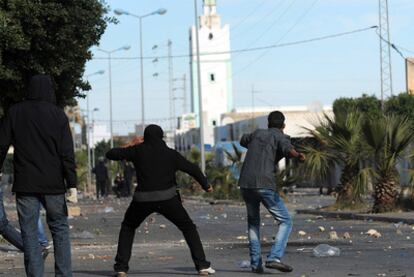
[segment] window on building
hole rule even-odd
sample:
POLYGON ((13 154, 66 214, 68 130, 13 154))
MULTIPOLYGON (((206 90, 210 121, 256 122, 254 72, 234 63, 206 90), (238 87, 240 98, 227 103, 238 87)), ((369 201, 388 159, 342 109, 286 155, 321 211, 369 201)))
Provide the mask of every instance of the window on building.
POLYGON ((216 120, 213 120, 212 123, 213 126, 216 126, 217 124, 216 120))
POLYGON ((213 39, 213 34, 211 33, 209 33, 209 38, 208 36, 209 40, 211 40, 213 39))
POLYGON ((211 82, 215 82, 215 74, 211 73, 210 76, 210 80, 211 82))

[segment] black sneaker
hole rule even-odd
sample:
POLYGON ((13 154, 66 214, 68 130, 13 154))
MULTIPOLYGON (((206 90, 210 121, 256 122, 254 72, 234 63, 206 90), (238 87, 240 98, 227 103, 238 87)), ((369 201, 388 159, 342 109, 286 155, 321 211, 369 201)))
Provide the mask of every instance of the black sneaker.
POLYGON ((264 270, 262 266, 256 268, 252 267, 251 269, 253 273, 259 274, 263 274, 264 272, 264 270))
POLYGON ((294 269, 290 266, 279 261, 268 261, 265 263, 265 267, 267 268, 274 269, 278 270, 282 272, 292 272, 293 270, 294 269))

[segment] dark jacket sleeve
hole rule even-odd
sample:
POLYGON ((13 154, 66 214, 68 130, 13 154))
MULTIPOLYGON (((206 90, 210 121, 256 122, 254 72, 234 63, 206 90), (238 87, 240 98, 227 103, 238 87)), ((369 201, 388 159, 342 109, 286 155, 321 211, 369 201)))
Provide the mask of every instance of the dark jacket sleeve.
POLYGON ((278 146, 281 151, 282 152, 284 157, 290 157, 290 153, 294 148, 292 144, 291 145, 291 140, 289 136, 287 135, 283 135, 280 140, 278 146))
POLYGON ((190 162, 177 152, 175 152, 177 169, 186 173, 193 177, 202 187, 205 191, 207 191, 209 187, 208 182, 206 176, 205 176, 197 165, 190 162))
POLYGON ((249 133, 251 134, 244 134, 241 139, 240 141, 240 145, 246 148, 248 148, 248 146, 252 139, 253 135, 253 133, 249 133))
POLYGON ((3 164, 8 152, 8 150, 11 144, 12 138, 11 124, 9 118, 10 117, 5 117, 0 122, 0 171, 2 170, 3 164))
POLYGON ((65 122, 61 131, 61 139, 59 153, 60 158, 63 166, 63 170, 64 178, 66 181, 67 188, 76 188, 77 184, 76 166, 75 159, 74 150, 74 146, 71 132, 68 120, 65 115, 64 120, 65 122))
POLYGON ((119 161, 123 160, 132 161, 132 160, 136 154, 136 146, 130 146, 132 147, 122 148, 114 148, 110 150, 106 153, 106 158, 110 160, 119 161))

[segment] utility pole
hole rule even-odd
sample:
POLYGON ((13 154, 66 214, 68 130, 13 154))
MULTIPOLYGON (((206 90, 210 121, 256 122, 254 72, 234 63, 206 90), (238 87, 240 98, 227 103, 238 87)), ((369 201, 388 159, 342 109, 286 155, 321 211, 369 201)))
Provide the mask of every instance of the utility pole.
POLYGON ((171 40, 168 40, 168 60, 169 90, 169 94, 170 114, 170 128, 174 138, 174 136, 176 127, 175 120, 175 115, 174 94, 174 90, 173 85, 174 87, 173 69, 172 50, 172 44, 171 40))
POLYGON ((205 156, 204 133, 204 126, 203 105, 202 92, 201 75, 200 54, 199 31, 198 13, 197 8, 197 0, 194 0, 194 8, 195 24, 196 46, 197 68, 197 77, 199 105, 198 104, 199 114, 199 119, 200 137, 200 141, 201 163, 201 169, 203 173, 205 173, 206 165, 205 156))
POLYGON ((254 89, 254 85, 252 85, 251 96, 252 113, 251 116, 251 128, 252 132, 254 131, 255 127, 254 128, 255 118, 255 99, 254 94, 259 93, 259 91, 257 91, 254 89))
POLYGON ((186 89, 187 91, 186 86, 186 74, 183 74, 183 100, 182 113, 184 114, 186 113, 187 103, 187 97, 186 93, 187 95, 186 89))
POLYGON ((186 114, 187 100, 187 98, 186 93, 187 95, 186 88, 186 73, 185 75, 184 73, 182 78, 174 78, 173 80, 174 82, 181 81, 182 81, 182 86, 180 87, 174 87, 173 90, 174 91, 181 89, 183 94, 182 97, 175 97, 173 98, 177 100, 179 99, 183 101, 182 104, 182 114, 186 114))
POLYGON ((384 109, 384 97, 391 96, 393 95, 392 73, 391 58, 390 32, 389 25, 388 0, 379 0, 379 22, 380 60, 381 84, 381 104, 384 109))

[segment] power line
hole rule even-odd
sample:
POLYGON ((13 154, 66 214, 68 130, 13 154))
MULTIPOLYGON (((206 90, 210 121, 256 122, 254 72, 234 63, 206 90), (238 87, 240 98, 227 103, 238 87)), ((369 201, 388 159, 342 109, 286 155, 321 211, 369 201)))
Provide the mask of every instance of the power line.
MULTIPOLYGON (((285 43, 281 43, 264 46, 240 49, 228 51, 213 52, 205 53, 200 53, 201 56, 218 55, 230 54, 235 53, 245 53, 249 52, 260 51, 275 48, 279 48, 293 46, 310 43, 318 41, 326 40, 344 36, 352 35, 352 34, 364 32, 372 29, 376 29, 379 27, 377 25, 345 32, 337 33, 308 39, 289 42, 285 43)), ((139 60, 141 57, 112 57, 112 60, 139 60)), ((142 57, 142 59, 152 59, 156 58, 161 59, 168 59, 168 56, 149 56, 145 57, 142 57)), ((175 55, 171 58, 189 58, 193 55, 183 54, 181 55, 175 55)), ((96 57, 92 60, 107 60, 107 58, 103 57, 96 57)))
MULTIPOLYGON (((277 42, 277 44, 281 42, 297 25, 301 22, 312 9, 316 4, 319 0, 316 0, 312 2, 312 3, 305 11, 296 21, 282 36, 277 42)), ((233 76, 242 72, 248 68, 252 65, 260 60, 269 52, 271 48, 268 48, 267 51, 261 54, 250 62, 244 67, 240 70, 233 74, 233 76)), ((292 5, 291 5, 287 8, 289 9, 292 5)), ((293 1, 292 4, 294 3, 293 1)))
POLYGON ((399 45, 398 44, 398 48, 404 51, 409 53, 414 54, 414 51, 403 47, 399 45))
POLYGON ((403 59, 409 61, 411 63, 407 58, 401 51, 402 50, 408 52, 414 53, 414 50, 413 52, 400 46, 398 46, 390 41, 386 39, 377 31, 378 32, 376 32, 380 39, 381 40, 384 42, 397 52, 403 59))
POLYGON ((288 12, 294 5, 297 1, 298 0, 293 0, 281 14, 272 22, 270 26, 263 31, 252 43, 256 42, 262 39, 262 37, 272 29, 288 12))

